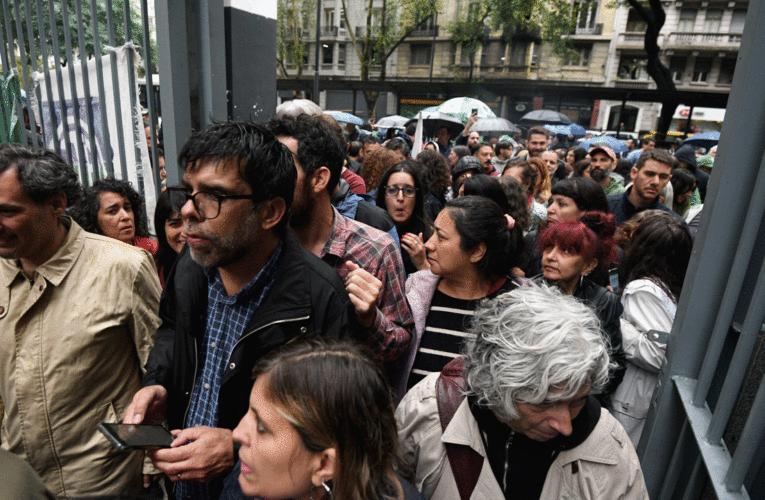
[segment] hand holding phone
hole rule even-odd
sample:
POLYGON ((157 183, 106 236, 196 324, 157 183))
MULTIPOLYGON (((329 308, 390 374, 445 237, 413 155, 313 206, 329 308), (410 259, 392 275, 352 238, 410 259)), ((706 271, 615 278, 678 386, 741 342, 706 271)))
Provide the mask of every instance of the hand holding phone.
POLYGON ((119 451, 142 450, 165 448, 169 448, 174 439, 171 433, 161 425, 136 424, 99 423, 97 427, 99 431, 103 433, 113 446, 119 451))

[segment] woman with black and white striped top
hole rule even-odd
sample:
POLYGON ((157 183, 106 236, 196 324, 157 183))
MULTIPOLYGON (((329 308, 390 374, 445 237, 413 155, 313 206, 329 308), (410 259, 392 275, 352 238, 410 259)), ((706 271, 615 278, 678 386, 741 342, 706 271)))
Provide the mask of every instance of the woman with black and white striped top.
POLYGON ((406 293, 415 321, 415 332, 407 354, 400 358, 395 375, 394 386, 398 400, 412 386, 429 373, 439 371, 450 361, 460 354, 465 339, 469 336, 468 327, 474 311, 481 299, 490 298, 529 282, 512 275, 512 269, 518 265, 523 254, 523 233, 511 217, 505 215, 495 202, 481 196, 468 196, 450 200, 435 222, 435 233, 425 244, 431 269, 411 274, 406 284, 406 293))

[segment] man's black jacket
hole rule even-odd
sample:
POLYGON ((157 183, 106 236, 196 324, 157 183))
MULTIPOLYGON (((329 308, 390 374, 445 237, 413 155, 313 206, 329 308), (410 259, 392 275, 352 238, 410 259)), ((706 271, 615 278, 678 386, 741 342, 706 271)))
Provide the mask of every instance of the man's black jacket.
MULTIPOLYGON (((354 308, 336 271, 309 252, 304 250, 291 232, 287 230, 272 289, 254 315, 241 338, 235 345, 222 378, 218 402, 218 427, 233 429, 248 410, 249 398, 253 383, 251 376, 253 367, 266 353, 296 338, 316 334, 330 338, 358 336, 359 329, 354 308)), ((194 262, 187 248, 182 251, 168 277, 160 304, 162 324, 157 333, 154 346, 147 362, 143 386, 158 384, 164 386, 168 392, 167 420, 171 429, 183 429, 197 371, 198 350, 204 349, 202 343, 206 326, 208 280, 203 268, 194 262)))

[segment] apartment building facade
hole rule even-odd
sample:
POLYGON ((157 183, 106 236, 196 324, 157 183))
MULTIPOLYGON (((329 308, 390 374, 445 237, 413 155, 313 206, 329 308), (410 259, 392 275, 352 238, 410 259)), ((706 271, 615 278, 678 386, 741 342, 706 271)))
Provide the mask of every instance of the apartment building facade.
MULTIPOLYGON (((450 27, 470 10, 471 1, 442 2, 440 10, 406 38, 387 61, 386 80, 401 82, 438 82, 468 81, 507 84, 507 90, 479 96, 499 114, 513 120, 530 110, 541 107, 556 109, 588 128, 613 129, 621 122, 623 131, 650 131, 655 127, 661 104, 629 102, 622 111, 622 102, 582 97, 575 92, 556 92, 553 99, 545 89, 549 86, 630 89, 656 89, 647 72, 643 45, 646 26, 634 10, 625 5, 615 5, 609 0, 581 0, 575 3, 577 15, 575 29, 569 36, 574 49, 566 58, 555 55, 551 48, 528 33, 493 31, 487 27, 473 55, 467 47, 453 43, 450 27)), ((664 2, 666 21, 659 38, 662 62, 669 68, 678 90, 698 90, 727 93, 731 84, 748 2, 734 0, 721 2, 690 0, 664 2)), ((366 3, 346 1, 350 26, 346 26, 341 0, 324 0, 322 4, 320 68, 321 79, 358 79, 360 64, 350 39, 349 29, 363 37, 366 21, 366 3)), ((377 113, 393 114, 432 104, 446 97, 435 92, 412 95, 403 91, 398 95, 391 93, 382 96, 377 113)), ((323 93, 322 103, 331 108, 351 109, 346 92, 336 90, 323 93)), ((373 23, 395 22, 395 14, 382 20, 382 2, 373 2, 373 23)), ((313 72, 315 31, 311 31, 307 61, 303 72, 313 72)), ((354 110, 363 114, 363 105, 358 98, 354 110)), ((379 69, 372 68, 372 79, 379 75, 379 69)))

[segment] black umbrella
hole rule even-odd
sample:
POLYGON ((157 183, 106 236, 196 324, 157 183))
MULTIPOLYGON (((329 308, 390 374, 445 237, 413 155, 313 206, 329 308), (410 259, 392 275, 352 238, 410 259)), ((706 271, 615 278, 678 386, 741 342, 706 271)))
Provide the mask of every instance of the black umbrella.
POLYGON ((520 119, 518 123, 523 126, 530 127, 539 125, 550 124, 567 125, 571 123, 571 120, 565 115, 561 113, 549 110, 535 110, 526 114, 520 119))

